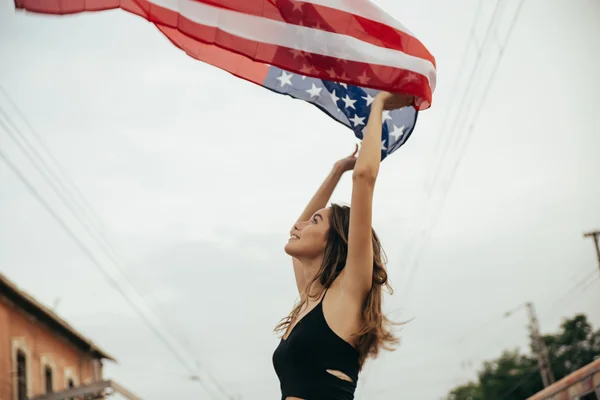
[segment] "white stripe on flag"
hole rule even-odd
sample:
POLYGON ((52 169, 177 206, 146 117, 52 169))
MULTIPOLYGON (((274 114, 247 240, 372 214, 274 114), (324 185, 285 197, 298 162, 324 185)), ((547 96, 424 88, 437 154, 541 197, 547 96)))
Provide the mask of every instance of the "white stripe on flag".
POLYGON ((406 27, 388 14, 375 4, 368 0, 296 0, 304 3, 308 3, 327 7, 359 16, 363 17, 367 19, 387 25, 414 37, 414 34, 406 27))
POLYGON ((149 0, 153 4, 173 11, 196 23, 216 28, 233 35, 254 41, 299 50, 310 53, 339 58, 341 53, 346 60, 390 67, 407 70, 423 75, 428 79, 432 92, 436 89, 436 69, 430 61, 395 50, 377 46, 349 36, 281 22, 212 6, 193 0, 149 0))

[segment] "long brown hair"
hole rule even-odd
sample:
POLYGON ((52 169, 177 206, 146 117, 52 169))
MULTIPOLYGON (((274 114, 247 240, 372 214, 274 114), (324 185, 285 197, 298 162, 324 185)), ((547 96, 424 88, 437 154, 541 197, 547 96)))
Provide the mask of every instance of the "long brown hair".
MULTIPOLYGON (((386 287, 389 293, 394 293, 389 283, 385 267, 386 257, 378 237, 373 229, 372 234, 373 256, 373 268, 372 287, 365 301, 362 313, 361 329, 355 334, 359 337, 357 348, 361 368, 367 358, 376 357, 380 349, 393 350, 393 346, 398 343, 398 339, 393 333, 391 328, 394 323, 382 312, 382 288, 386 287)), ((345 267, 348 250, 348 237, 350 217, 350 207, 332 204, 330 218, 330 229, 322 263, 318 272, 310 283, 306 285, 304 298, 296 304, 288 316, 282 319, 275 328, 276 332, 285 333, 290 325, 297 317, 309 298, 320 298, 324 290, 310 297, 309 290, 313 283, 318 281, 323 288, 329 288, 345 267)))

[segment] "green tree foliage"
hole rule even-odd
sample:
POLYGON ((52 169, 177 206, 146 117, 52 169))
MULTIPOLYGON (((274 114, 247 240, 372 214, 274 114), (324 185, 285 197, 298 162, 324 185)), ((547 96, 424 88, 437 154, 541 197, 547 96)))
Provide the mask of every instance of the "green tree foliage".
POLYGON ((448 396, 448 400, 484 400, 480 385, 478 383, 468 382, 470 383, 454 388, 448 396))
MULTIPOLYGON (((532 355, 523 355, 517 350, 504 352, 498 359, 485 362, 478 373, 478 380, 455 388, 447 395, 447 400, 493 400, 526 399, 544 388, 539 371, 536 358, 532 355)), ((548 347, 551 364, 556 380, 560 379, 588 364, 600 356, 600 330, 594 332, 585 315, 577 315, 562 322, 559 333, 552 335, 545 335, 543 338, 548 347)))
POLYGON ((553 372, 558 379, 568 375, 593 361, 596 357, 600 356, 600 330, 594 332, 585 315, 577 315, 573 318, 565 321, 561 324, 562 331, 556 335, 548 335, 544 336, 544 340, 549 350, 551 364, 553 372))

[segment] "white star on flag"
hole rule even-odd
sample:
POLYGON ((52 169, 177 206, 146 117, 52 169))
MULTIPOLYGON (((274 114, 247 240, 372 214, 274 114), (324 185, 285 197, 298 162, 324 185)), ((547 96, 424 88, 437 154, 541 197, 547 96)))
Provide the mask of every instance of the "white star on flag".
POLYGON ((394 141, 397 141, 401 135, 402 136, 404 134, 405 126, 398 127, 395 125, 393 125, 394 130, 388 135, 390 135, 394 137, 394 141))
POLYGON ((349 119, 353 123, 355 127, 360 125, 364 125, 364 123, 365 117, 359 117, 357 113, 353 118, 349 119))
MULTIPOLYGON (((147 7, 131 7, 129 1, 101 0, 67 0, 14 0, 16 12, 58 15, 88 13, 100 10, 117 10, 140 16, 154 25, 166 36, 171 46, 182 49, 192 59, 219 69, 225 73, 277 94, 299 100, 343 126, 356 138, 362 139, 362 129, 372 120, 380 134, 374 135, 373 141, 385 139, 380 155, 382 161, 405 144, 415 129, 418 113, 430 107, 437 80, 436 59, 424 45, 400 23, 369 0, 206 0, 149 2, 152 11, 147 7), (389 107, 373 110, 380 91, 395 93, 409 91, 414 98, 413 104, 398 111, 383 111, 389 107), (173 24, 177 20, 184 24, 173 24)), ((292 123, 304 122, 301 108, 283 122, 292 123)))
POLYGON ((282 71, 282 75, 277 78, 276 79, 281 83, 281 87, 283 87, 286 85, 290 85, 291 87, 292 83, 291 80, 293 76, 293 74, 288 74, 284 71, 282 71))
POLYGON ((311 89, 306 90, 306 92, 308 92, 310 94, 311 98, 316 97, 320 97, 320 96, 322 89, 321 87, 317 87, 313 82, 312 85, 311 89))
POLYGON ((364 99, 367 103, 367 107, 371 105, 374 100, 374 96, 373 98, 370 94, 367 94, 367 97, 362 97, 362 99, 364 99))
POLYGON ((337 101, 341 100, 340 99, 340 98, 336 96, 336 93, 335 88, 330 94, 331 97, 333 102, 337 105, 337 101))
POLYGON ((355 109, 354 103, 356 103, 356 100, 352 100, 348 95, 347 93, 345 97, 341 100, 344 101, 346 109, 347 108, 351 108, 355 109))
POLYGON ((385 140, 382 140, 381 143, 381 150, 383 151, 387 150, 387 149, 385 145, 385 140))

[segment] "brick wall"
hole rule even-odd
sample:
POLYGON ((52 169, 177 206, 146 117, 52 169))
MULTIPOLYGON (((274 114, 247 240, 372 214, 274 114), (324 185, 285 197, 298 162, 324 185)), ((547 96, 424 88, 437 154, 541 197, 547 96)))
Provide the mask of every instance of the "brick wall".
MULTIPOLYGON (((53 370, 54 392, 66 388, 67 377, 71 377, 77 385, 94 382, 94 361, 90 355, 81 351, 63 337, 52 331, 29 315, 25 314, 6 299, 0 297, 0 400, 14 400, 13 379, 13 371, 17 371, 14 362, 15 348, 22 348, 27 355, 29 396, 36 396, 45 393, 44 365, 49 365, 53 370)), ((99 367, 99 378, 103 377, 101 363, 99 367)))

